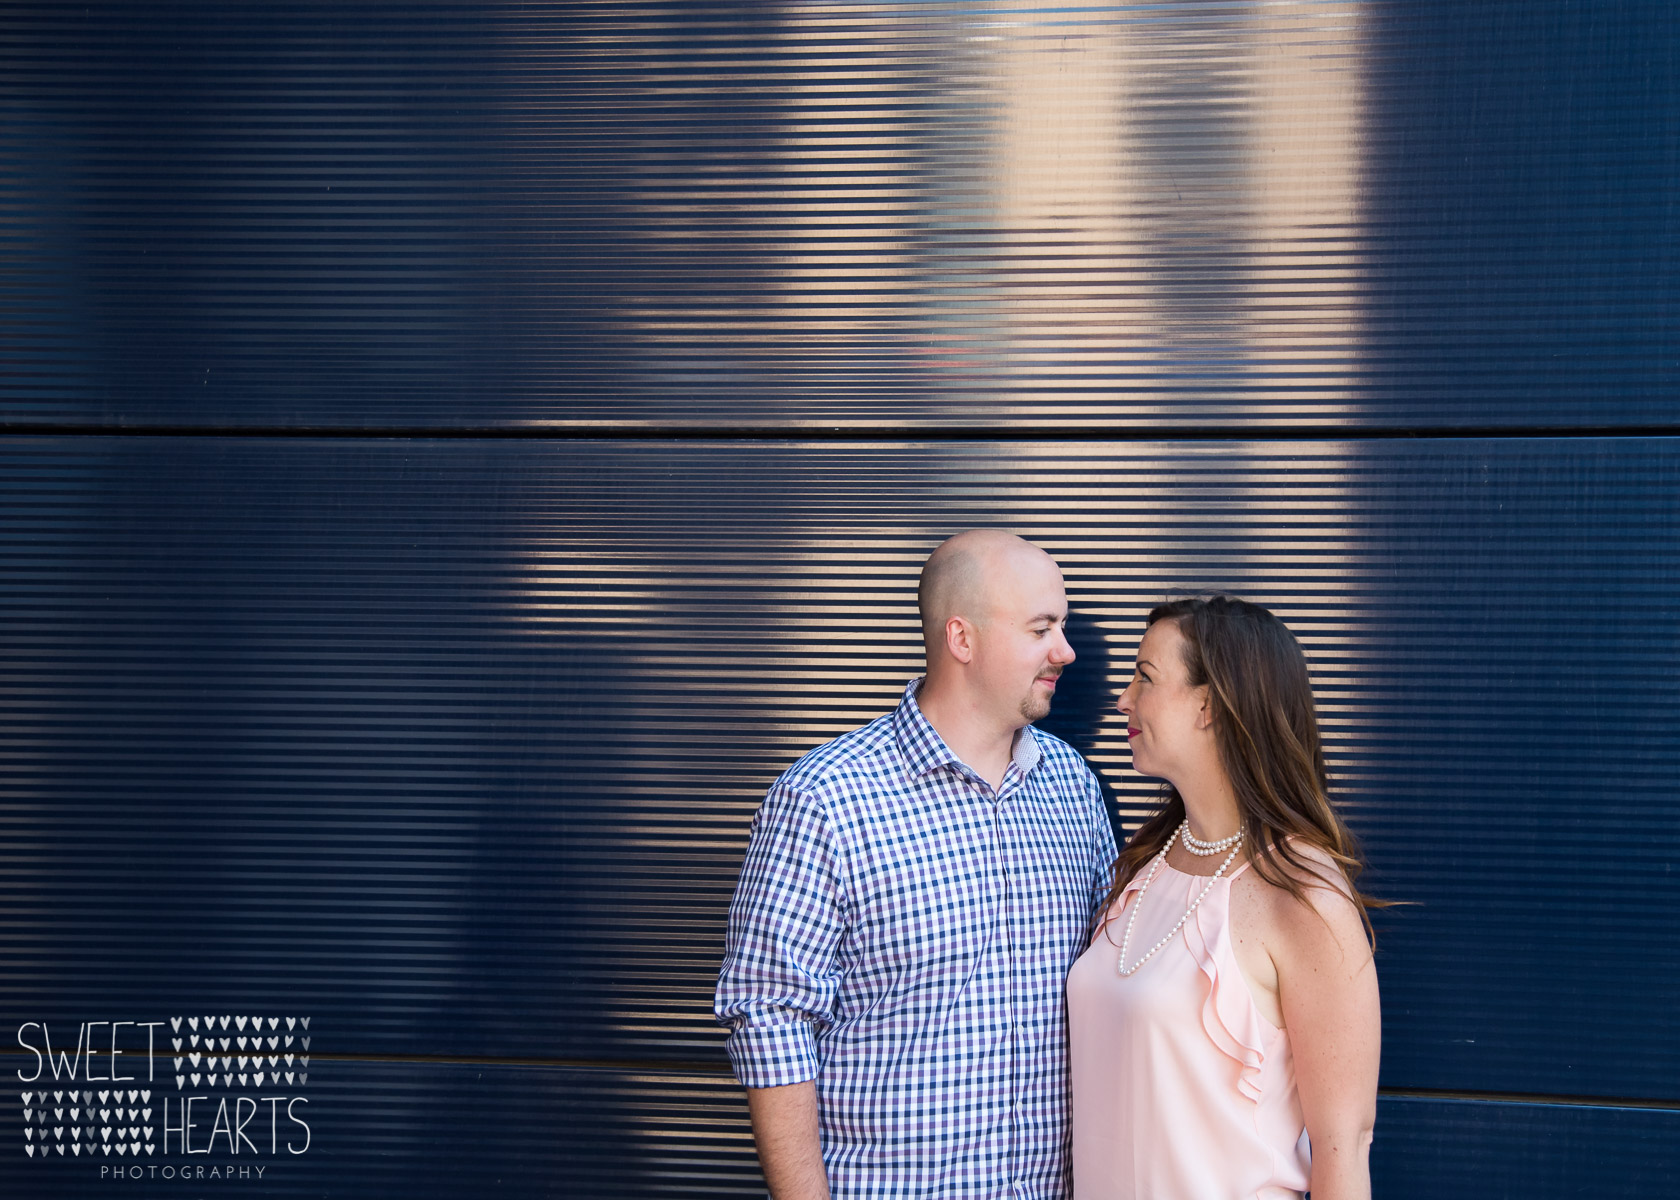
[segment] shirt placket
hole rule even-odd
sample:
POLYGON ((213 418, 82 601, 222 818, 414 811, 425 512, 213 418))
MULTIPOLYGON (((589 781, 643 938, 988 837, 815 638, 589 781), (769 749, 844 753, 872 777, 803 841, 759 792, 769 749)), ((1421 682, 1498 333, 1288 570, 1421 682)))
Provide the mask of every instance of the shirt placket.
POLYGON ((1022 865, 1015 825, 1021 789, 1017 766, 1010 765, 994 802, 995 845, 1001 879, 999 924, 1003 932, 1004 1004, 1008 1024, 1006 1081, 1008 1122, 1003 1178, 1007 1179, 1009 1198, 1025 1197, 1024 1182, 1020 1177, 1023 1140, 1021 1086, 1021 1065, 1025 1047, 1018 962, 1018 920, 1022 865))

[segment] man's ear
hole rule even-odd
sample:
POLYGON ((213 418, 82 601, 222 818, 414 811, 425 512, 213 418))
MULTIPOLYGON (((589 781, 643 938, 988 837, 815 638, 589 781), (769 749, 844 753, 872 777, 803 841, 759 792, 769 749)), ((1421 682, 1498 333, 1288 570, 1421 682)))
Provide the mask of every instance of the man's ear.
POLYGON ((974 629, 970 622, 960 616, 951 618, 946 622, 945 635, 947 651, 957 661, 965 664, 972 661, 974 654, 974 629))

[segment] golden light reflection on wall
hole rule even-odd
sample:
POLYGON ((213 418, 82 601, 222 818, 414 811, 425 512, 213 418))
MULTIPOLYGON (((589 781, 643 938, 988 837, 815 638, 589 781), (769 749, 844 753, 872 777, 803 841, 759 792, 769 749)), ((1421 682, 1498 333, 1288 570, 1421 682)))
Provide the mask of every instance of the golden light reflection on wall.
MULTIPOLYGON (((752 21, 657 18, 622 45, 572 44, 580 68, 573 137, 612 146, 601 175, 578 185, 617 262, 589 316, 613 347, 610 395, 579 402, 618 404, 623 421, 644 419, 637 395, 676 407, 667 424, 759 422, 864 427, 1004 423, 1044 427, 1155 423, 1345 424, 1352 418, 1359 363, 1363 101, 1361 10, 1344 2, 1214 6, 1194 4, 1023 12, 1003 5, 762 5, 752 21), (606 133, 586 124, 599 88, 612 100, 606 133), (629 72, 619 59, 659 45, 645 71, 629 72)), ((534 97, 515 125, 544 113, 534 97)))
POLYGON ((1155 404, 1163 420, 1224 390, 1261 402, 1291 399, 1290 423, 1334 422, 1351 415, 1360 337, 1358 250, 1363 98, 1359 10, 1344 3, 1276 3, 1163 14, 1162 10, 1083 12, 1073 19, 1025 18, 999 23, 991 40, 1003 102, 995 142, 997 225, 1014 266, 1014 282, 999 295, 1008 313, 1009 371, 1023 383, 1016 404, 1043 403, 1054 413, 1070 398, 1069 377, 1155 404))

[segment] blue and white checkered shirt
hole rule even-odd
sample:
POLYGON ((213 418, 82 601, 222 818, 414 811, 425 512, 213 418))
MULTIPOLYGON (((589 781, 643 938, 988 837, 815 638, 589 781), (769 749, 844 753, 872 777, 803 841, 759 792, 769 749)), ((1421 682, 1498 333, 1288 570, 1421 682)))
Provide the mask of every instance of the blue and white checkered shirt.
POLYGON ((737 1078, 747 1087, 774 1087, 816 1079, 824 1160, 835 1200, 935 1197, 1062 1199, 1068 1193, 1068 1080, 1063 978, 1083 949, 1096 900, 1108 884, 1116 847, 1096 779, 1072 748, 1031 726, 1022 732, 998 792, 950 751, 915 703, 916 679, 895 711, 806 754, 773 785, 757 814, 734 903, 714 1011, 732 1030, 727 1045, 737 1078))

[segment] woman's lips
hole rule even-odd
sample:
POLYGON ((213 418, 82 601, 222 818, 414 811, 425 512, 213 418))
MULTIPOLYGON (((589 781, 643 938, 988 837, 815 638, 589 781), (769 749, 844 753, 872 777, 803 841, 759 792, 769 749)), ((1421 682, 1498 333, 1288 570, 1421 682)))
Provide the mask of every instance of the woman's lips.
POLYGON ((1128 739, 1136 737, 1141 731, 1138 727, 1128 727, 1127 734, 1128 739))

